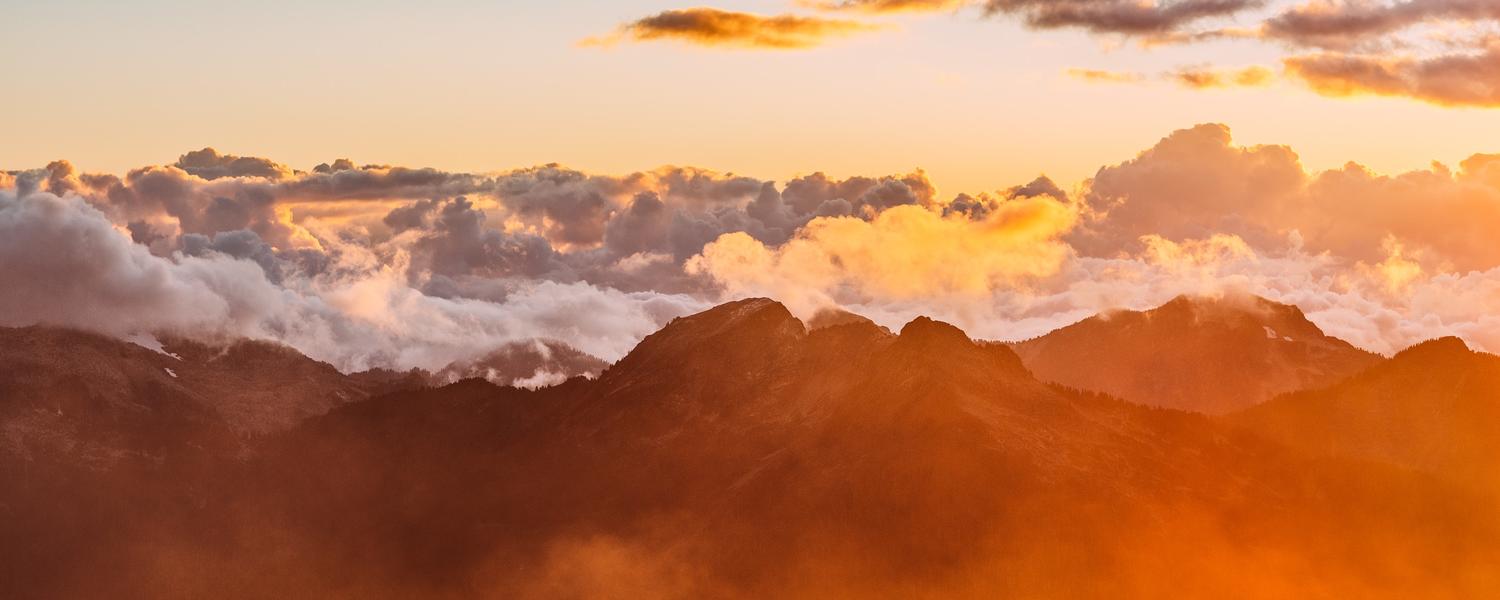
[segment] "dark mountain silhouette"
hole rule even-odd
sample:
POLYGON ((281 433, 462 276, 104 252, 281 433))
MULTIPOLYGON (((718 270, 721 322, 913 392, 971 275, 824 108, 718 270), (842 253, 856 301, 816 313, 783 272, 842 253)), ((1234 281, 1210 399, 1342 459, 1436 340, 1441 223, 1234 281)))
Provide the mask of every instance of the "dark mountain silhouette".
POLYGON ((1230 421, 1312 455, 1347 456, 1393 464, 1432 474, 1500 496, 1500 430, 1500 357, 1472 351, 1458 338, 1445 338, 1422 343, 1396 355, 1393 359, 1330 388, 1292 393, 1229 417, 1230 421))
POLYGON ((330 365, 313 360, 287 347, 268 342, 241 340, 215 345, 170 338, 157 350, 95 334, 44 327, 0 328, 0 388, 7 396, 37 402, 37 409, 61 410, 66 418, 71 405, 83 412, 98 412, 85 406, 105 406, 112 410, 133 410, 163 397, 181 398, 216 417, 234 431, 252 435, 284 430, 308 417, 325 413, 335 406, 367 397, 369 392, 330 365))
MULTIPOLYGON (((349 403, 231 452, 166 453, 157 437, 140 436, 144 456, 183 456, 165 467, 144 459, 139 473, 75 468, 62 482, 50 471, 0 509, 0 582, 14 597, 583 598, 952 598, 1363 597, 1483 597, 1495 589, 1500 530, 1496 508, 1455 486, 1394 466, 1330 456, 1310 457, 1205 416, 1156 409, 1042 383, 1007 346, 977 344, 953 326, 921 317, 894 333, 854 318, 810 329, 774 301, 739 301, 671 322, 594 379, 573 378, 553 387, 525 391, 471 379, 441 388, 410 390, 349 403), (41 501, 59 490, 72 494, 55 506, 41 501)), ((191 402, 164 392, 138 419, 172 432, 173 448, 214 447, 204 441, 235 439, 191 402)), ((8 459, 7 480, 34 463, 8 459)))
POLYGON ((1281 393, 1330 385, 1379 362, 1381 358, 1323 333, 1295 307, 1248 295, 1231 295, 1220 298, 1183 296, 1150 311, 1115 311, 1099 315, 1031 340, 1012 345, 1025 363, 1039 378, 1077 388, 1107 393, 1139 404, 1219 415, 1235 411, 1266 401, 1281 393))

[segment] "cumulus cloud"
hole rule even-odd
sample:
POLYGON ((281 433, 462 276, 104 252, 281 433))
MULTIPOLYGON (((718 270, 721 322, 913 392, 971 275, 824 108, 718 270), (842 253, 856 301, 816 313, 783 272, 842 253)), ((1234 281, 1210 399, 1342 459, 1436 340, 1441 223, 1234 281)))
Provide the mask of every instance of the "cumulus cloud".
POLYGON ((879 30, 880 26, 848 20, 791 15, 767 16, 708 8, 691 8, 665 11, 621 26, 615 33, 604 37, 584 40, 583 45, 611 45, 622 42, 677 41, 700 46, 754 49, 802 49, 819 46, 833 39, 879 30))
POLYGON ((291 169, 264 158, 235 156, 222 154, 210 147, 184 154, 173 165, 192 175, 208 180, 224 177, 258 177, 270 179, 282 179, 292 175, 291 169))
POLYGON ((223 175, 209 180, 172 165, 137 169, 121 176, 81 173, 66 161, 8 175, 0 203, 0 270, 19 283, 0 290, 0 323, 50 323, 125 335, 160 332, 209 338, 248 337, 280 341, 349 371, 372 367, 437 369, 483 356, 506 344, 551 339, 611 361, 670 319, 736 296, 771 295, 808 317, 821 308, 840 307, 895 327, 922 313, 958 323, 977 336, 1004 339, 1027 337, 1113 307, 1147 308, 1179 294, 1245 291, 1298 304, 1331 332, 1373 350, 1389 351, 1433 335, 1460 335, 1478 347, 1500 351, 1500 325, 1487 311, 1500 303, 1500 155, 1477 154, 1457 165, 1384 176, 1355 165, 1309 173, 1289 147, 1235 145, 1227 126, 1207 124, 1175 132, 1133 158, 1101 168, 1091 179, 1065 187, 1045 177, 1001 190, 943 196, 921 170, 895 176, 835 178, 816 172, 781 183, 681 166, 615 176, 595 175, 553 165, 482 175, 338 162, 281 176, 223 175))
POLYGON ((278 286, 256 260, 264 259, 263 248, 249 232, 192 239, 192 255, 156 256, 78 197, 62 198, 47 192, 20 193, 0 191, 0 269, 15 282, 0 289, 0 323, 10 326, 45 324, 80 328, 120 336, 166 333, 207 338, 243 337, 276 340, 348 371, 374 367, 437 369, 455 361, 480 355, 507 343, 540 338, 559 340, 585 352, 611 360, 621 357, 636 341, 674 317, 707 307, 704 302, 687 297, 645 292, 628 293, 577 283, 512 280, 502 300, 449 299, 427 295, 407 284, 403 257, 384 265, 360 247, 343 247, 336 276, 290 278, 278 286))
POLYGON ((1220 232, 1240 236, 1258 248, 1279 248, 1288 234, 1296 233, 1307 248, 1362 262, 1383 258, 1385 237, 1394 235, 1431 265, 1461 270, 1487 269, 1500 264, 1500 249, 1487 239, 1500 232, 1500 188, 1494 174, 1497 164, 1491 155, 1476 155, 1463 162, 1456 172, 1442 166, 1393 176, 1379 175, 1357 165, 1315 174, 1306 173, 1292 149, 1282 146, 1236 147, 1226 126, 1204 125, 1174 133, 1134 159, 1099 170, 1083 198, 1090 216, 1069 240, 1083 253, 1104 256, 1137 248, 1141 236, 1158 235, 1170 240, 1201 239, 1220 232))
POLYGON ((703 248, 703 252, 687 263, 688 271, 710 275, 732 295, 769 295, 783 300, 803 317, 811 317, 817 310, 865 299, 907 301, 918 298, 926 300, 969 300, 990 295, 998 288, 1054 272, 1069 252, 1059 238, 1073 223, 1074 212, 1054 198, 1039 196, 1002 203, 980 220, 949 216, 918 206, 902 206, 888 209, 869 221, 848 217, 826 217, 812 220, 794 238, 774 249, 741 233, 726 234, 703 248))

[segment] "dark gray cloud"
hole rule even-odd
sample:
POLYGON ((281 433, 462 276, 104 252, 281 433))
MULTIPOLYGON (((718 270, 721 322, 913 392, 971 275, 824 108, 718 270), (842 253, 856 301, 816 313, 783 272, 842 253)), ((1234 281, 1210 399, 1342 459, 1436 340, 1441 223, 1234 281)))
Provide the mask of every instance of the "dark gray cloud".
POLYGON ((173 166, 202 179, 211 180, 227 177, 257 177, 275 180, 287 178, 293 175, 292 169, 264 158, 235 156, 222 154, 210 147, 182 154, 173 166))
POLYGON ((1500 5, 1490 0, 1405 0, 1394 2, 1365 2, 1313 3, 1296 6, 1267 20, 1263 28, 1265 36, 1301 45, 1340 49, 1348 49, 1380 43, 1390 34, 1424 22, 1437 21, 1479 21, 1500 19, 1500 5))
POLYGON ((1173 32, 1198 21, 1211 18, 1231 16, 1261 5, 1261 0, 1165 0, 1149 3, 1130 0, 827 0, 804 3, 826 10, 884 13, 951 11, 968 6, 978 7, 985 15, 1003 15, 1017 18, 1029 26, 1038 29, 1076 28, 1099 34, 1156 35, 1173 32))
POLYGON ((273 248, 252 231, 246 230, 217 232, 211 236, 199 234, 187 234, 181 237, 182 251, 186 256, 206 256, 215 253, 238 259, 250 260, 260 266, 269 280, 274 283, 280 283, 282 279, 282 268, 273 248))
POLYGON ((1475 53, 1464 53, 1422 58, 1371 56, 1333 52, 1287 58, 1284 62, 1288 72, 1304 81, 1317 92, 1331 96, 1374 95, 1408 97, 1440 105, 1486 107, 1500 106, 1500 40, 1475 53))
POLYGON ((1261 5, 1260 0, 1165 0, 1149 3, 1132 0, 988 0, 982 4, 986 13, 1016 16, 1032 27, 1042 29, 1075 28, 1102 34, 1150 35, 1172 32, 1192 23, 1209 18, 1230 16, 1261 5))
POLYGON ((532 234, 503 232, 486 226, 486 215, 464 197, 429 204, 432 224, 410 245, 412 256, 411 273, 416 277, 460 278, 465 277, 499 278, 512 277, 537 278, 556 278, 555 272, 566 269, 557 253, 546 239, 532 234))

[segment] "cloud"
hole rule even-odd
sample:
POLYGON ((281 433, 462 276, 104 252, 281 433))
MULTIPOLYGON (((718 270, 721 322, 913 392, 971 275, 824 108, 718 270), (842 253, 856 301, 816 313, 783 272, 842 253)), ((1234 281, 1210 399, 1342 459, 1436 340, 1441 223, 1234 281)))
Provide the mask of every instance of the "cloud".
POLYGON ((808 318, 819 309, 861 299, 970 299, 987 296, 999 287, 1054 272, 1069 251, 1058 239, 1073 223, 1075 215, 1065 204, 1046 196, 1007 201, 978 221, 960 216, 945 216, 927 208, 909 205, 887 209, 869 222, 849 217, 824 217, 811 221, 794 238, 774 249, 741 233, 724 234, 687 263, 688 271, 709 275, 722 284, 731 295, 771 295, 789 304, 796 313, 808 318))
POLYGON ((1192 89, 1206 89, 1236 87, 1257 87, 1267 85, 1272 82, 1275 76, 1268 68, 1252 66, 1246 68, 1228 70, 1194 67, 1180 69, 1170 74, 1170 78, 1180 85, 1192 89))
POLYGON ((582 44, 607 46, 622 42, 677 41, 700 46, 751 49, 805 49, 821 45, 833 39, 879 30, 880 26, 848 20, 790 15, 767 16, 708 8, 691 8, 665 11, 621 26, 615 33, 601 38, 588 38, 582 44))
POLYGON ((955 11, 972 3, 971 0, 803 0, 798 3, 818 10, 837 11, 850 11, 877 14, 955 11))
POLYGON ((701 299, 655 293, 627 293, 582 284, 520 279, 500 281, 507 288, 503 299, 491 301, 434 297, 407 285, 402 257, 386 264, 372 258, 371 250, 329 239, 340 264, 325 275, 289 277, 280 284, 272 281, 261 263, 264 249, 250 233, 193 238, 193 255, 155 256, 80 198, 61 198, 46 192, 0 191, 0 269, 21 284, 0 288, 0 325, 17 326, 44 324, 73 327, 124 337, 166 333, 203 338, 246 337, 278 341, 348 371, 374 367, 438 369, 454 361, 482 355, 507 343, 541 338, 559 340, 582 351, 611 360, 618 359, 638 340, 673 318, 707 307, 701 299))
MULTIPOLYGON (((1268 85, 1274 80, 1275 74, 1265 67, 1255 66, 1238 69, 1218 69, 1210 67, 1196 66, 1198 67, 1186 67, 1157 75, 1157 79, 1168 81, 1189 89, 1211 89, 1237 87, 1256 87, 1268 85)), ((1066 71, 1069 76, 1090 83, 1139 83, 1147 80, 1148 76, 1142 73, 1074 68, 1066 71)))
POLYGON ((1400 2, 1318 2, 1295 6, 1266 20, 1258 32, 1265 39, 1300 47, 1321 48, 1323 52, 1290 56, 1283 60, 1288 73, 1305 81, 1315 92, 1334 97, 1369 95, 1405 97, 1445 106, 1500 106, 1500 49, 1492 27, 1500 18, 1500 6, 1492 2, 1471 0, 1409 0, 1400 2))
POLYGON ((802 4, 825 10, 873 13, 896 13, 953 11, 970 6, 977 7, 988 16, 1002 15, 1020 18, 1028 26, 1038 29, 1076 28, 1099 34, 1153 35, 1176 31, 1186 25, 1204 19, 1229 16, 1260 5, 1259 0, 1175 0, 1163 2, 1147 3, 1130 0, 830 0, 826 1, 812 0, 802 4))
POLYGON ((1101 34, 1149 35, 1175 31, 1194 22, 1210 18, 1230 16, 1260 5, 1259 0, 1182 0, 1146 3, 1132 0, 985 0, 981 5, 986 14, 1001 14, 1019 17, 1029 26, 1040 29, 1075 28, 1101 34))
POLYGON ((1066 72, 1070 77, 1092 83, 1137 83, 1145 80, 1145 76, 1139 73, 1079 68, 1070 68, 1066 72))
POLYGON ((1113 307, 1147 308, 1181 293, 1246 291, 1297 304, 1333 333, 1384 352, 1431 335, 1460 335, 1478 347, 1500 351, 1500 325, 1492 314, 1500 295, 1500 157, 1479 153, 1457 165, 1383 176, 1356 165, 1310 173, 1287 146, 1237 146, 1224 125, 1207 124, 1175 132, 1131 159, 1101 167, 1092 179, 1064 187, 1045 177, 1005 189, 943 196, 921 170, 893 176, 833 178, 818 171, 780 183, 689 167, 669 167, 617 176, 591 174, 554 165, 480 175, 339 161, 283 176, 225 175, 208 180, 171 165, 135 169, 122 176, 82 173, 65 161, 8 175, 0 200, 0 271, 23 283, 0 289, 0 323, 52 323, 123 335, 163 332, 213 339, 241 336, 279 341, 347 370, 375 367, 434 369, 483 356, 506 344, 552 339, 605 359, 614 359, 671 318, 731 297, 771 294, 806 316, 825 306, 843 307, 893 327, 923 313, 957 323, 981 338, 1024 338, 1113 307))
POLYGON ((1381 41, 1394 32, 1424 23, 1436 21, 1479 21, 1500 19, 1500 5, 1482 0, 1407 0, 1398 2, 1320 2, 1298 5, 1267 20, 1262 29, 1266 37, 1302 45, 1339 49, 1357 48, 1381 41))
POLYGON ((1493 43, 1475 53, 1445 55, 1427 58, 1367 56, 1338 53, 1329 53, 1292 57, 1284 61, 1288 72, 1300 78, 1320 94, 1338 97, 1360 95, 1371 95, 1408 97, 1440 105, 1491 107, 1500 106, 1500 44, 1493 43))
POLYGON ((1464 270, 1484 270, 1500 265, 1500 249, 1486 239, 1500 233, 1500 179, 1495 178, 1496 161, 1488 155, 1476 155, 1463 162, 1456 172, 1440 166, 1393 176, 1378 175, 1356 164, 1316 174, 1305 172, 1293 150, 1283 146, 1236 147, 1226 126, 1209 124, 1175 132, 1134 159, 1101 169, 1089 184, 1083 199, 1088 216, 1068 240, 1085 255, 1104 256, 1137 249, 1140 237, 1154 234, 1170 240, 1199 239, 1218 233, 1235 234, 1258 248, 1284 248, 1286 236, 1295 233, 1311 251, 1328 252, 1352 261, 1376 261, 1384 257, 1384 240, 1393 234, 1430 266, 1464 270))
POLYGON ((173 165, 194 176, 209 180, 225 177, 258 177, 270 179, 282 179, 292 175, 291 169, 267 159, 252 157, 242 157, 222 154, 210 147, 184 154, 173 165))

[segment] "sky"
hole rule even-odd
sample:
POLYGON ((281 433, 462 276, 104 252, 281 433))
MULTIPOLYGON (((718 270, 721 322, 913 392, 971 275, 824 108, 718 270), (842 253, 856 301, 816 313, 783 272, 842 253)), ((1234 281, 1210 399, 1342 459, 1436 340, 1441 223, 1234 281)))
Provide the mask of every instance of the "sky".
MULTIPOLYGON (((9 118, 0 169, 26 169, 64 157, 85 170, 117 173, 207 146, 242 155, 268 156, 302 170, 341 156, 363 161, 487 173, 554 162, 592 172, 621 174, 668 165, 691 165, 781 181, 818 170, 841 176, 924 170, 944 193, 994 191, 1043 173, 1068 186, 1154 142, 1169 131, 1205 122, 1229 123, 1241 144, 1290 144, 1311 169, 1333 168, 1352 160, 1386 174, 1424 168, 1433 160, 1451 164, 1475 152, 1500 151, 1500 113, 1481 106, 1442 106, 1407 97, 1326 98, 1301 81, 1282 78, 1263 86, 1202 90, 1153 79, 1158 74, 1186 68, 1237 69, 1260 65, 1275 69, 1288 52, 1283 44, 1243 38, 1142 48, 1138 37, 1030 27, 1009 14, 987 17, 977 8, 886 15, 815 10, 792 1, 718 1, 712 8, 756 14, 854 20, 883 28, 796 50, 705 47, 669 40, 596 46, 580 45, 643 17, 697 5, 669 1, 431 2, 101 2, 17 0, 6 4, 12 25, 0 41, 0 64, 16 87, 0 104, 9 118), (1111 84, 1081 80, 1070 69, 1142 74, 1149 81, 1111 84)), ((1267 6, 1211 23, 1247 27, 1276 9, 1267 6)))
POLYGON ((894 329, 920 315, 949 321, 978 339, 1023 340, 1111 309, 1149 309, 1180 295, 1261 296, 1296 306, 1326 332, 1385 355, 1436 337, 1457 336, 1476 349, 1500 352, 1500 4, 1476 0, 1161 0, 798 0, 693 6, 642 1, 511 3, 434 1, 419 3, 10 2, 0 62, 13 84, 0 104, 8 118, 0 171, 0 326, 58 325, 138 340, 169 335, 215 340, 244 337, 280 342, 344 370, 442 368, 514 343, 548 339, 611 362, 672 319, 733 299, 767 295, 807 320, 830 308, 856 312, 894 329))

